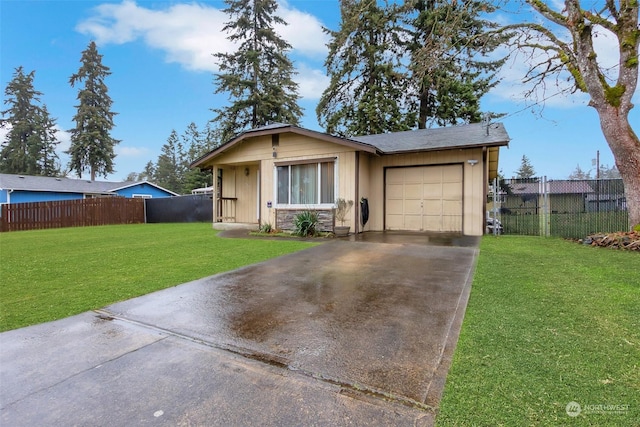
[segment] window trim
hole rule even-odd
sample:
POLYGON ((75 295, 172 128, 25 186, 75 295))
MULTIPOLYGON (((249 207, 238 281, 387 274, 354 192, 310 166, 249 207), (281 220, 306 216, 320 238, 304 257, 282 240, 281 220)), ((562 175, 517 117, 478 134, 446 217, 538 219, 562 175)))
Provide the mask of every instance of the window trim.
POLYGON ((273 207, 280 209, 320 209, 335 208, 335 201, 328 203, 299 204, 285 203, 280 203, 278 199, 278 167, 289 166, 289 185, 288 194, 290 199, 291 183, 291 170, 290 166, 310 164, 315 164, 318 172, 318 197, 321 197, 321 184, 322 184, 320 163, 333 163, 333 190, 334 198, 337 198, 338 190, 338 157, 326 157, 320 158, 304 159, 288 161, 274 162, 274 185, 274 197, 276 201, 273 207))

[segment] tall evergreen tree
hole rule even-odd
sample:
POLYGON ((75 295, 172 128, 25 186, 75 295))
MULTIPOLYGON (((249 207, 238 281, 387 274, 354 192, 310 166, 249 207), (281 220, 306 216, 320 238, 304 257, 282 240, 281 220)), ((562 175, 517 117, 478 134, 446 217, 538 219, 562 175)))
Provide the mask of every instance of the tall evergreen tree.
POLYGON ((190 164, 198 158, 213 149, 213 142, 211 138, 210 129, 206 129, 204 132, 200 132, 197 128, 196 124, 192 122, 187 128, 182 136, 183 147, 185 147, 183 158, 185 172, 182 181, 182 193, 187 194, 191 192, 191 190, 212 185, 212 175, 210 171, 204 171, 198 168, 189 168, 190 164))
POLYGON ((533 178, 535 174, 535 171, 529 159, 526 155, 523 155, 520 168, 516 172, 517 178, 522 179, 526 179, 533 178))
POLYGON ((70 84, 73 88, 78 83, 84 83, 83 88, 79 90, 77 98, 79 102, 76 114, 73 119, 76 124, 75 128, 70 130, 71 136, 71 146, 67 152, 71 157, 69 168, 81 177, 84 172, 88 171, 92 181, 98 175, 106 176, 114 171, 114 165, 113 161, 115 157, 114 148, 120 141, 111 137, 110 132, 114 126, 113 118, 117 113, 110 111, 113 102, 108 94, 108 88, 105 83, 105 78, 111 74, 109 67, 102 64, 102 56, 98 52, 95 42, 91 41, 86 50, 82 52, 81 61, 81 66, 78 71, 70 77, 70 84))
POLYGON ((294 67, 286 54, 292 47, 274 31, 274 24, 287 24, 284 20, 276 15, 277 5, 276 0, 224 0, 228 7, 223 11, 229 15, 231 20, 225 24, 223 30, 229 33, 228 39, 237 44, 238 50, 232 53, 218 53, 214 55, 217 59, 220 72, 215 77, 216 88, 215 93, 228 93, 231 104, 227 107, 213 110, 217 115, 214 120, 222 131, 222 137, 227 140, 245 130, 257 127, 273 122, 282 122, 297 125, 303 112, 298 104, 298 85, 293 81, 294 67))
POLYGON ((173 129, 166 142, 162 147, 160 156, 158 158, 154 175, 155 183, 169 190, 176 192, 180 192, 182 187, 182 181, 184 173, 184 165, 181 160, 182 154, 182 147, 177 132, 173 129))
POLYGON ((152 161, 149 161, 145 166, 145 167, 142 172, 137 175, 137 179, 140 181, 150 181, 155 182, 156 169, 155 166, 152 161))
POLYGON ((415 123, 415 114, 409 110, 407 71, 402 62, 405 49, 403 45, 407 35, 401 23, 402 10, 400 6, 386 2, 382 6, 371 0, 341 0, 341 27, 337 31, 325 30, 331 37, 328 56, 325 63, 330 80, 329 86, 323 93, 316 110, 318 120, 328 133, 346 136, 370 134, 407 130, 415 123))
POLYGON ((10 128, 0 151, 0 171, 4 173, 54 176, 59 174, 59 168, 56 163, 57 157, 54 147, 59 143, 55 134, 55 120, 50 117, 46 107, 39 105, 41 93, 35 89, 33 83, 35 75, 35 71, 25 74, 23 67, 17 67, 12 78, 5 89, 6 98, 4 102, 10 107, 0 113, 7 118, 0 119, 0 126, 10 128))
POLYGON ((586 172, 582 170, 579 164, 577 164, 576 168, 568 177, 569 180, 579 180, 590 179, 590 174, 588 171, 586 172))
POLYGON ((50 117, 47 107, 44 104, 36 120, 37 132, 32 136, 33 140, 31 146, 34 150, 34 154, 37 159, 37 164, 38 174, 46 176, 56 176, 60 175, 60 167, 59 158, 55 150, 57 146, 60 142, 57 137, 56 132, 57 132, 55 119, 50 117))
POLYGON ((421 130, 431 124, 441 126, 477 122, 481 121, 480 98, 498 83, 495 77, 496 72, 503 64, 505 60, 481 60, 484 56, 493 51, 507 38, 503 35, 488 35, 487 30, 494 29, 497 25, 480 17, 494 11, 495 7, 483 0, 442 1, 436 0, 413 0, 407 3, 408 22, 412 33, 412 39, 409 48, 411 55, 411 71, 412 87, 417 88, 418 126, 421 130))

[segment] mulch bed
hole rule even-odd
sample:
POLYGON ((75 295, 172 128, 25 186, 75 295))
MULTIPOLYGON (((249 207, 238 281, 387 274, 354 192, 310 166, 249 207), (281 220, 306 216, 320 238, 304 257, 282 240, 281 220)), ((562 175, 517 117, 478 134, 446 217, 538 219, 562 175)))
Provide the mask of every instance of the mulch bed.
POLYGON ((636 231, 630 232, 620 232, 601 234, 595 234, 587 236, 585 239, 581 239, 580 242, 586 245, 601 247, 606 247, 616 249, 640 251, 640 232, 636 231))

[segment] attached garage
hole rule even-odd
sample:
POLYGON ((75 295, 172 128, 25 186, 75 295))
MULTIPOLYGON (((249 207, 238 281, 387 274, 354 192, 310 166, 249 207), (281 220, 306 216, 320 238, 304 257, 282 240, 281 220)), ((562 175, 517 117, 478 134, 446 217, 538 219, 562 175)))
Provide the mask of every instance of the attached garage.
POLYGON ((437 165, 410 167, 387 168, 385 172, 385 230, 393 230, 425 231, 436 232, 462 232, 463 216, 463 167, 460 163, 452 165, 437 165))

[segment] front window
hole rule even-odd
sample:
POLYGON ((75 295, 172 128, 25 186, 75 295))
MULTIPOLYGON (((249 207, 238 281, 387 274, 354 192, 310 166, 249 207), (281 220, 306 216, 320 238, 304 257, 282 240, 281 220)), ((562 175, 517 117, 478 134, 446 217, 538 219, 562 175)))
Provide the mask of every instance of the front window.
POLYGON ((327 162, 296 164, 292 164, 277 166, 277 204, 303 205, 330 204, 334 203, 335 180, 334 171, 334 161, 327 162))

